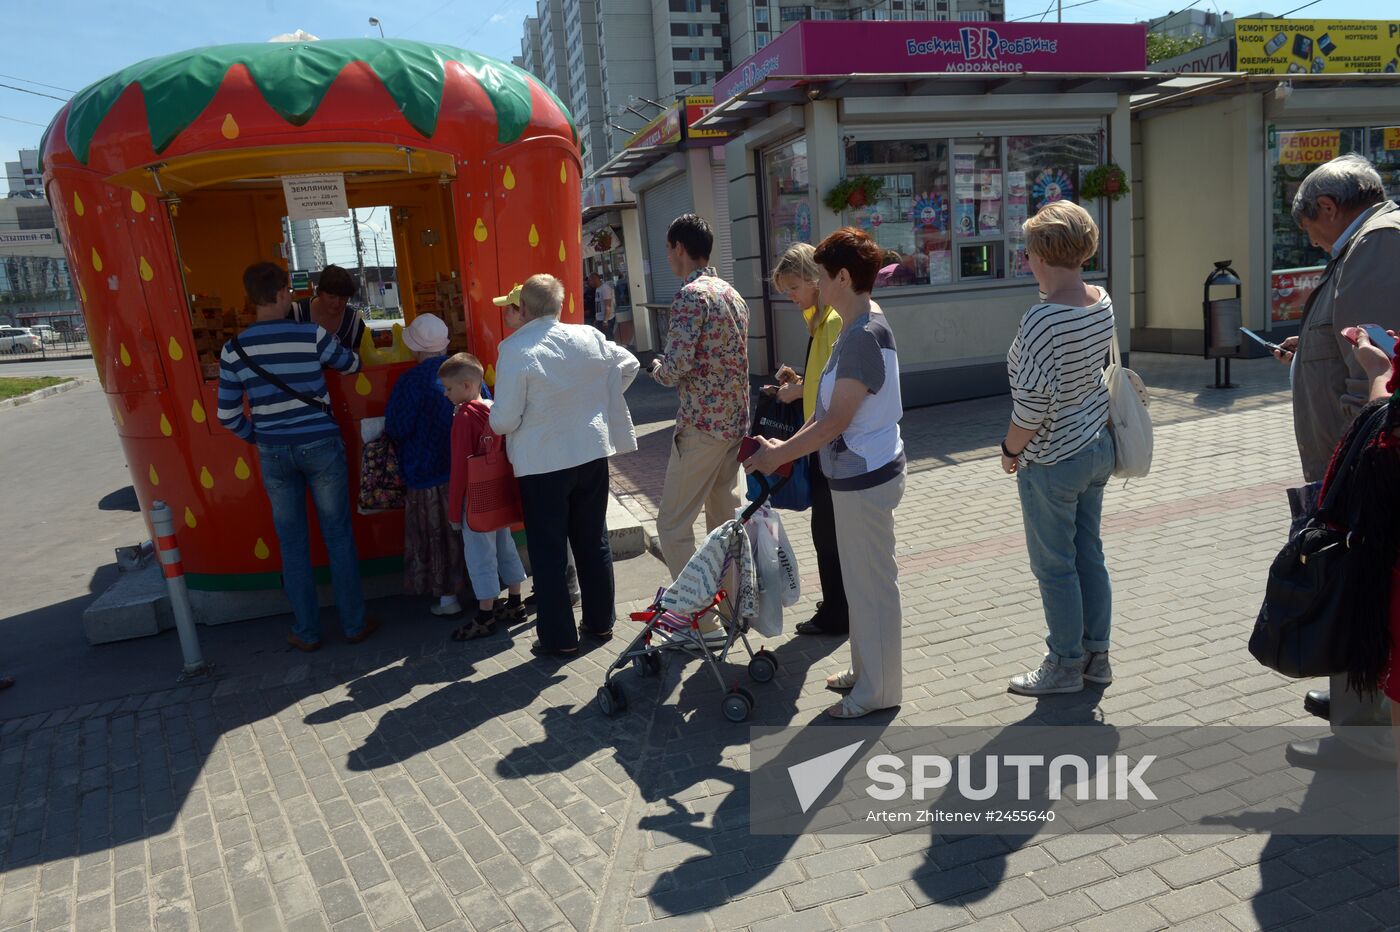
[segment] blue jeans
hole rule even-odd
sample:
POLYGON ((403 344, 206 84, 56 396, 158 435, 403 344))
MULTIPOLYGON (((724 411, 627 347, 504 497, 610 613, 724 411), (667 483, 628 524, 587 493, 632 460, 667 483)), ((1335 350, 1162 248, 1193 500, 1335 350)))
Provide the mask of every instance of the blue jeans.
POLYGON ((281 551, 283 584, 295 617, 293 634, 310 644, 321 640, 320 609, 311 562, 306 495, 309 486, 329 559, 335 599, 345 636, 354 637, 365 628, 364 603, 351 521, 345 446, 338 436, 296 445, 258 444, 261 475, 272 509, 274 524, 281 551))
POLYGON ((1111 586, 1102 551, 1100 523, 1104 490, 1114 466, 1115 454, 1111 433, 1105 424, 1086 446, 1069 458, 1048 465, 1026 464, 1016 473, 1031 568, 1038 581, 1049 632, 1046 642, 1051 653, 1063 660, 1081 660, 1086 652, 1106 651, 1109 647, 1112 600, 1111 586))
POLYGON ((518 585, 524 581, 526 574, 510 528, 504 527, 492 532, 474 532, 464 524, 462 531, 465 560, 473 592, 479 602, 499 596, 502 585, 508 587, 518 585))

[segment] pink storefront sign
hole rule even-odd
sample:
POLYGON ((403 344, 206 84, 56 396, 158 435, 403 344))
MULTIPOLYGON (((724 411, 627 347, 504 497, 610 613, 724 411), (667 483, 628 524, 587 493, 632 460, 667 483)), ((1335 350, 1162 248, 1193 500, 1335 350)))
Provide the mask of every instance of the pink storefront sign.
POLYGON ((1145 26, 1138 24, 1057 24, 941 22, 860 22, 802 21, 717 81, 715 101, 724 101, 773 77, 816 75, 927 73, 1006 73, 1029 72, 1088 73, 1136 72, 1146 69, 1145 26))

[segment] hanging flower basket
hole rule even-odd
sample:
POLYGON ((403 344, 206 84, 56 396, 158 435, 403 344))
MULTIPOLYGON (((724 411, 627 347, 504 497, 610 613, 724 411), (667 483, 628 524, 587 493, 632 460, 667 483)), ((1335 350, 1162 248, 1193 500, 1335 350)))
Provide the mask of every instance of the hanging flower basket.
POLYGON ((612 248, 613 242, 613 235, 611 229, 602 229, 591 234, 590 243, 595 252, 605 252, 612 248))
POLYGON ((839 213, 849 208, 860 208, 877 199, 884 187, 884 179, 870 176, 859 175, 841 181, 825 194, 823 202, 831 211, 839 213))
POLYGON ((1081 182, 1081 196, 1085 198, 1097 198, 1106 197, 1115 202, 1130 191, 1124 170, 1113 163, 1108 163, 1094 168, 1085 175, 1081 182))

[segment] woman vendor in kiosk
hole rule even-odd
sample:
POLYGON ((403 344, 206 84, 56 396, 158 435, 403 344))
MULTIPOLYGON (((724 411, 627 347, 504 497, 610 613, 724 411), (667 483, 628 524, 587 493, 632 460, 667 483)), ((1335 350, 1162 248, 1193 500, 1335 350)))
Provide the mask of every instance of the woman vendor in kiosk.
MULTIPOLYGON (((504 322, 489 298, 541 271, 566 283, 565 319, 581 320, 580 164, 577 133, 566 110, 548 89, 520 69, 458 48, 406 40, 356 39, 227 45, 194 50, 138 63, 81 91, 55 118, 42 140, 45 180, 86 319, 97 367, 143 510, 162 499, 175 514, 185 576, 197 614, 218 600, 200 593, 278 589, 280 564, 267 499, 259 484, 255 448, 220 428, 213 418, 219 348, 252 318, 239 276, 255 261, 287 262, 284 220, 346 215, 349 208, 384 207, 405 321, 430 311, 449 324, 452 349, 470 350, 486 364, 489 385, 504 322), (317 200, 289 196, 299 176, 319 175, 317 200)), ((394 349, 378 351, 366 335, 352 340, 365 365, 356 375, 327 374, 331 403, 348 453, 352 502, 358 499, 360 453, 384 411, 393 382, 412 363, 397 334, 394 349)), ((364 576, 402 572, 403 516, 401 509, 353 515, 354 534, 364 576)), ((312 563, 327 562, 318 541, 312 563)), ((323 275, 322 291, 340 297, 323 275)))

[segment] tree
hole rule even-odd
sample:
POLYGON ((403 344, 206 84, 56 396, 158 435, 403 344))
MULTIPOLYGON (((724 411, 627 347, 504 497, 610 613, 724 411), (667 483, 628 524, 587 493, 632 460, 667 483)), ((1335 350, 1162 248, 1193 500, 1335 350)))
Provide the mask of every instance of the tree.
POLYGON ((1147 62, 1151 64, 1193 51, 1205 44, 1205 37, 1200 35, 1181 38, 1172 37, 1154 33, 1147 33, 1147 62))

